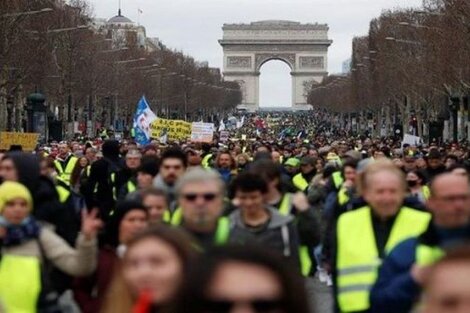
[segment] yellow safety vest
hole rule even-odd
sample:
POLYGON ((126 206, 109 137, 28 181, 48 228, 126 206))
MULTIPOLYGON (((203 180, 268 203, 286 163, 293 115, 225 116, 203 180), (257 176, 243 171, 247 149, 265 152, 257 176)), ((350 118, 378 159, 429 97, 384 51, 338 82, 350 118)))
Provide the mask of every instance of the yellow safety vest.
POLYGON ((427 200, 430 198, 431 194, 431 192, 429 186, 425 185, 422 187, 422 191, 424 199, 427 200))
MULTIPOLYGON (((376 281, 378 268, 381 262, 377 248, 372 222, 372 217, 371 208, 366 206, 357 210, 342 214, 339 218, 337 228, 337 258, 336 262, 337 272, 336 284, 337 288, 337 302, 341 312, 350 312, 363 311, 370 308, 370 302, 369 300, 370 290, 376 281)), ((430 214, 405 207, 401 207, 386 244, 385 251, 387 254, 398 244, 404 240, 411 237, 416 237, 425 231, 431 218, 430 214)))
POLYGON ((343 186, 342 185, 339 191, 337 197, 338 203, 341 207, 342 206, 348 203, 350 199, 349 198, 348 192, 348 188, 343 186))
POLYGON ((3 256, 0 262, 0 300, 5 307, 7 312, 18 313, 36 313, 38 299, 41 289, 41 270, 40 261, 38 257, 11 255, 8 254, 3 256))
POLYGON ((207 168, 211 167, 210 166, 209 161, 210 163, 210 161, 213 156, 212 154, 208 154, 205 156, 204 157, 201 162, 202 167, 207 168))
POLYGON ((279 208, 279 213, 282 215, 286 216, 290 214, 291 214, 292 208, 292 194, 288 193, 285 193, 282 198, 279 208))
POLYGON ((302 175, 302 173, 298 173, 300 174, 295 175, 292 180, 293 183, 299 190, 304 191, 308 188, 309 184, 302 175))
POLYGON ((443 257, 444 257, 445 253, 441 248, 437 247, 428 246, 423 244, 419 244, 416 249, 416 264, 422 266, 428 266, 438 261, 443 257))
POLYGON ((66 202, 70 195, 71 194, 69 190, 66 188, 60 185, 56 185, 56 190, 59 196, 59 200, 62 204, 66 202))
MULTIPOLYGON (((218 220, 214 240, 215 245, 222 245, 226 244, 229 238, 230 232, 230 222, 228 218, 226 217, 220 217, 218 220)), ((177 209, 173 214, 170 224, 173 226, 179 226, 182 224, 183 220, 182 210, 181 208, 177 208, 177 209)))
POLYGON ((339 171, 337 171, 332 173, 332 177, 335 188, 338 189, 340 188, 344 181, 344 179, 341 172, 339 171))
POLYGON ((59 160, 55 160, 54 163, 56 168, 58 172, 57 179, 61 180, 63 182, 67 185, 71 185, 70 184, 71 175, 78 161, 78 157, 72 156, 67 163, 64 170, 61 163, 59 160))
POLYGON ((127 183, 128 194, 129 193, 131 193, 136 191, 137 189, 137 187, 130 179, 127 183))
MULTIPOLYGON (((299 247, 299 259, 301 268, 301 272, 303 276, 307 276, 310 274, 312 266, 312 261, 310 257, 308 246, 303 245, 299 247)), ((288 216, 292 211, 292 194, 287 193, 284 194, 279 208, 279 212, 281 215, 288 216)))

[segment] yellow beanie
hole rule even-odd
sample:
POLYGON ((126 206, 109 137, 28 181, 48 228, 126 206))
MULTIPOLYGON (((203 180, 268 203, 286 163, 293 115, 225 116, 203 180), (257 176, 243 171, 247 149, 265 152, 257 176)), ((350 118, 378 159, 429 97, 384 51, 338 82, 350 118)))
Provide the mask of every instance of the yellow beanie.
POLYGON ((0 185, 0 213, 2 213, 6 203, 15 199, 20 198, 26 200, 29 210, 31 211, 33 206, 33 202, 32 197, 28 189, 23 185, 19 183, 15 182, 7 181, 0 185))

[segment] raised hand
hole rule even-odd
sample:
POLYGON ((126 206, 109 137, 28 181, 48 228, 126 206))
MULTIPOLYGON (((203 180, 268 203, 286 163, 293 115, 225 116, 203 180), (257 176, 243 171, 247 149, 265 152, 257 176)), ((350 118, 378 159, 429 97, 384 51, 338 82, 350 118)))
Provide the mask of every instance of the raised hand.
POLYGON ((97 217, 98 213, 98 209, 94 208, 91 212, 89 212, 85 209, 83 209, 81 214, 82 216, 82 220, 81 231, 87 240, 91 240, 91 239, 95 238, 99 230, 102 226, 103 224, 101 220, 97 217))

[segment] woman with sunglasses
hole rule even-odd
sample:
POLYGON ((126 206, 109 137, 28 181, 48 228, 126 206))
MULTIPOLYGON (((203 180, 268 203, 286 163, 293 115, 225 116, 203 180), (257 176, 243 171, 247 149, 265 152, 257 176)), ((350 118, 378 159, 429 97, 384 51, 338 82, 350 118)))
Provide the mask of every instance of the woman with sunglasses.
POLYGON ((187 280, 178 298, 178 302, 175 313, 187 313, 190 307, 192 313, 285 313, 291 312, 300 313, 310 313, 309 304, 303 281, 295 269, 290 268, 280 256, 257 246, 227 246, 215 248, 207 253, 192 267, 187 280))

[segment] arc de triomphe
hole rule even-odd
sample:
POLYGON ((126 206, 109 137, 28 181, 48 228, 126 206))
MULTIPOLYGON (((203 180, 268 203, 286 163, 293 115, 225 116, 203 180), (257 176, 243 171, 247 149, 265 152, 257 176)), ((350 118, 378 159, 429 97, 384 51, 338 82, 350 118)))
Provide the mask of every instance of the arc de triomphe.
POLYGON ((224 80, 239 82, 243 93, 242 107, 252 111, 259 109, 259 79, 261 66, 268 61, 275 59, 285 62, 291 68, 292 84, 292 105, 294 109, 307 108, 307 88, 314 82, 321 82, 323 77, 327 75, 327 56, 328 48, 332 42, 328 37, 328 26, 324 24, 302 24, 298 22, 269 20, 244 24, 223 24, 223 39, 219 41, 224 53, 224 80))

